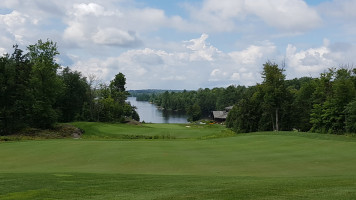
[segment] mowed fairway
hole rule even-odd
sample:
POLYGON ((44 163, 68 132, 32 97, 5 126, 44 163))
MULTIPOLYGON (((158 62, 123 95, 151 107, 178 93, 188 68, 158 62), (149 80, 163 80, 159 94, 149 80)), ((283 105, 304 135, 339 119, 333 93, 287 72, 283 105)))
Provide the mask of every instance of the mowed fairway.
POLYGON ((118 139, 145 138, 170 139, 183 139, 204 138, 208 138, 226 136, 231 135, 229 136, 236 135, 231 131, 226 129, 222 126, 210 125, 200 126, 202 125, 176 124, 146 124, 139 126, 124 124, 93 123, 79 122, 72 123, 72 124, 85 130, 85 135, 84 133, 83 138, 90 139, 118 139))
POLYGON ((235 135, 220 125, 196 125, 158 124, 147 124, 142 126, 88 123, 75 123, 87 131, 81 140, 68 139, 10 142, 0 142, 0 199, 356 199, 356 138, 341 136, 285 132, 273 133, 256 133, 235 135), (129 135, 158 136, 155 138, 168 138, 160 136, 168 134, 170 139, 122 139, 129 135))

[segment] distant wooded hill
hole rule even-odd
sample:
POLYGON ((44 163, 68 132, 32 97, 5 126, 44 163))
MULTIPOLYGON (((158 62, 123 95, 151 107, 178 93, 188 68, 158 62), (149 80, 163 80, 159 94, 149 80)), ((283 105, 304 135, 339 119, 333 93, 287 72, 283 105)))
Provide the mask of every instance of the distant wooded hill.
POLYGON ((153 89, 145 89, 141 90, 128 90, 129 93, 131 97, 136 97, 136 100, 139 101, 152 101, 155 97, 157 94, 161 94, 165 92, 182 92, 185 90, 171 90, 153 89), (153 99, 152 97, 153 95, 153 99))

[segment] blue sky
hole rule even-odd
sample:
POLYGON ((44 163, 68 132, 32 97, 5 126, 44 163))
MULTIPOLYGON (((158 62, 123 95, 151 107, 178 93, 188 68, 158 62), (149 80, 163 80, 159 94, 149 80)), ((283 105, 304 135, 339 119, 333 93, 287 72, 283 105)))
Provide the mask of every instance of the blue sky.
POLYGON ((262 64, 269 60, 280 64, 285 62, 287 78, 307 76, 316 77, 321 73, 331 67, 352 66, 356 63, 356 0, 269 0, 169 0, 63 0, 59 1, 49 0, 2 0, 0 7, 0 54, 11 53, 13 44, 19 44, 22 49, 40 39, 46 40, 48 38, 57 42, 61 55, 57 57, 60 64, 81 72, 86 76, 95 76, 98 82, 107 83, 119 72, 125 73, 127 80, 127 89, 191 89, 219 87, 225 87, 229 85, 254 85, 261 82, 262 64))

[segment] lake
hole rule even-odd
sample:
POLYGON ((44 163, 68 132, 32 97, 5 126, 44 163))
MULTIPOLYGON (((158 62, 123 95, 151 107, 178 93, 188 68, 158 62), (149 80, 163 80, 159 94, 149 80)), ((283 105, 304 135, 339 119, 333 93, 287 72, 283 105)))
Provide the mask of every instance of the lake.
POLYGON ((137 108, 136 112, 137 111, 140 117, 140 121, 144 121, 147 123, 151 122, 152 123, 187 123, 187 117, 184 112, 173 111, 169 111, 160 109, 158 109, 155 105, 145 101, 136 101, 136 97, 128 97, 127 101, 131 103, 131 105, 136 106, 137 108))

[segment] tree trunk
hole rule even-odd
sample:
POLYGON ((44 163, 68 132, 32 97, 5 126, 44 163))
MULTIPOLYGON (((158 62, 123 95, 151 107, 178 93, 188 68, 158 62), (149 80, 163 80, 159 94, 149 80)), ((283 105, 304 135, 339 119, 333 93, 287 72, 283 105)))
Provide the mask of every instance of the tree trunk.
POLYGON ((271 114, 271 118, 272 122, 273 131, 275 131, 275 126, 273 116, 273 114, 271 114))
POLYGON ((278 108, 276 108, 276 131, 279 131, 279 124, 278 117, 279 119, 278 114, 278 108))

